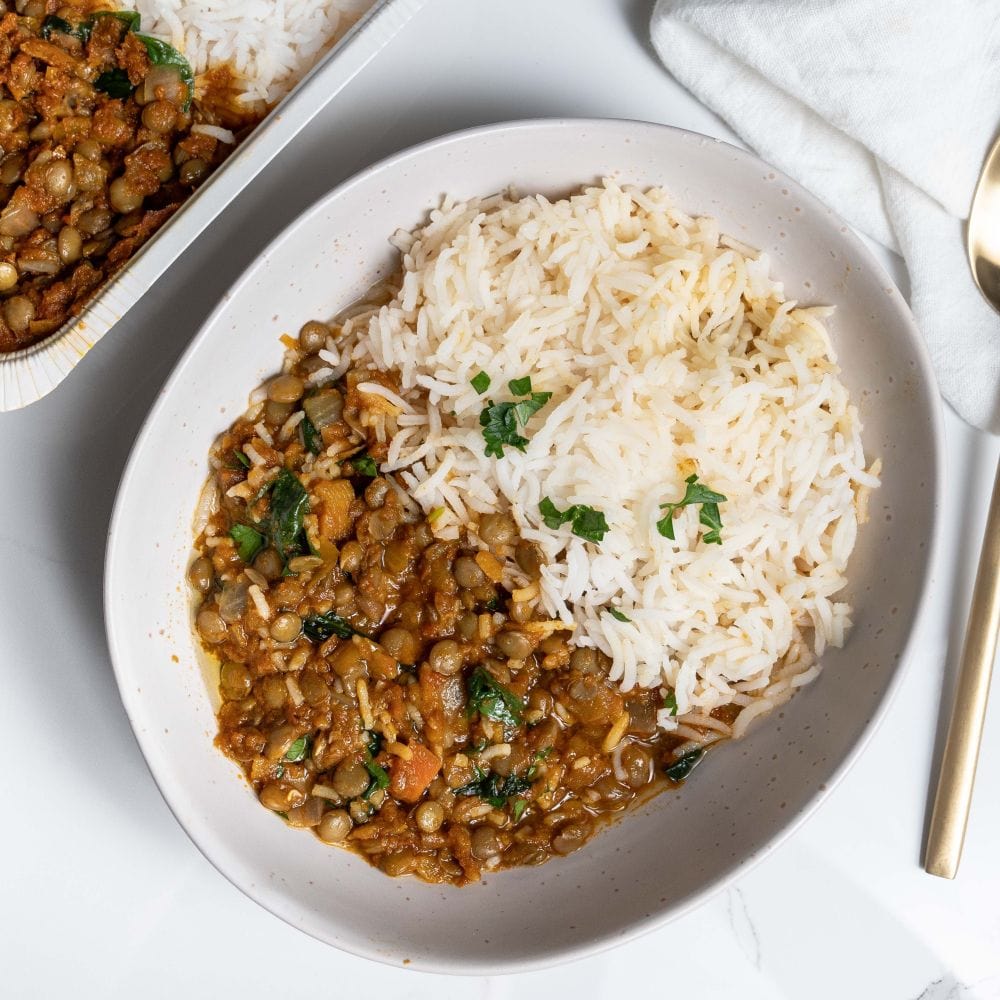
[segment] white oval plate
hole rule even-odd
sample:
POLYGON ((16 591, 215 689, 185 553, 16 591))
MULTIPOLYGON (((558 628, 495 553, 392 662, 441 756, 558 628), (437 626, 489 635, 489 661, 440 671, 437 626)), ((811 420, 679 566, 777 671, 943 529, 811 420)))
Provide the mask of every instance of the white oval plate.
POLYGON ((352 953, 431 970, 482 974, 536 968, 624 941, 692 908, 768 853, 818 804, 861 750, 888 704, 923 601, 938 519, 941 442, 939 403, 928 360, 905 303, 877 262, 841 220, 792 181, 744 151, 705 137, 658 125, 621 121, 555 120, 498 125, 444 137, 383 161, 338 188, 289 226, 228 294, 179 362, 140 434, 120 486, 108 544, 105 599, 109 644, 124 704, 152 774, 178 820, 213 864, 238 887, 290 924, 352 953), (662 794, 565 860, 490 876, 486 883, 461 890, 387 878, 352 855, 286 826, 259 806, 235 766, 214 748, 215 719, 190 630, 185 568, 191 547, 191 521, 212 440, 246 407, 248 392, 281 363, 281 333, 295 333, 308 318, 331 316, 394 266, 388 238, 395 229, 417 225, 445 192, 462 197, 492 193, 512 184, 520 191, 562 195, 604 175, 643 185, 665 184, 687 212, 716 215, 726 232, 769 253, 792 298, 838 306, 830 327, 847 382, 862 412, 867 453, 884 459, 883 487, 872 497, 872 521, 862 529, 850 570, 855 627, 846 648, 828 652, 822 677, 740 743, 721 748, 682 792, 662 794))

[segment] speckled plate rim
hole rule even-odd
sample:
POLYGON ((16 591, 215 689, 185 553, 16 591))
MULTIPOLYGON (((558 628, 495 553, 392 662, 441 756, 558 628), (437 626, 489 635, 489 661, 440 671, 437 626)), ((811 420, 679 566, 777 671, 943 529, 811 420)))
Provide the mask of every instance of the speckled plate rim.
POLYGON ((941 555, 941 515, 944 484, 944 436, 941 401, 927 348, 908 307, 888 273, 856 233, 841 217, 790 177, 748 151, 716 138, 673 126, 638 120, 590 118, 551 118, 504 122, 462 130, 420 143, 363 169, 316 201, 277 236, 226 293, 176 365, 136 439, 120 483, 110 525, 105 564, 105 624, 111 658, 123 704, 150 772, 174 817, 209 863, 239 890, 274 915, 312 937, 348 953, 399 969, 399 962, 377 948, 348 947, 324 934, 318 922, 293 913, 282 895, 263 885, 247 886, 227 863, 225 845, 200 843, 163 789, 169 780, 145 746, 134 714, 138 701, 129 686, 110 608, 115 583, 118 525, 123 516, 122 495, 159 412, 167 407, 171 388, 185 377, 186 369, 202 340, 210 335, 230 300, 253 280, 256 265, 294 235, 301 223, 331 200, 374 175, 390 172, 408 161, 449 146, 504 132, 572 127, 598 131, 608 126, 663 129, 699 142, 718 144, 755 171, 763 170, 782 183, 800 201, 840 222, 843 243, 873 271, 886 288, 894 290, 892 306, 910 337, 930 420, 931 436, 927 442, 933 465, 931 525, 919 595, 885 691, 849 752, 807 803, 760 849, 729 866, 676 906, 634 921, 623 930, 595 935, 578 945, 560 948, 538 959, 486 963, 468 961, 459 956, 447 963, 416 958, 405 968, 429 973, 478 976, 530 972, 593 956, 629 942, 689 914, 768 858, 812 817, 862 755, 890 708, 904 679, 919 630, 927 612, 931 586, 941 555))
POLYGON ((43 340, 15 352, 0 353, 0 412, 12 411, 34 403, 55 389, 80 363, 94 345, 104 337, 179 256, 263 169, 392 39, 427 0, 378 0, 269 114, 248 139, 98 293, 82 312, 43 340))

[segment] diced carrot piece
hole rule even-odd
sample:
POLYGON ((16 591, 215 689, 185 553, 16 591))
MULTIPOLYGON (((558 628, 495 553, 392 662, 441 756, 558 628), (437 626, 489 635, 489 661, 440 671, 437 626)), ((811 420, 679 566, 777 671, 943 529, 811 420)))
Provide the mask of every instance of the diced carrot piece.
POLYGON ((476 553, 474 559, 476 563, 482 571, 489 579, 495 583, 499 583, 502 579, 503 575, 503 568, 501 563, 489 552, 481 551, 476 553))
POLYGON ((331 481, 322 481, 313 485, 312 490, 318 501, 319 530, 321 535, 332 541, 338 541, 348 536, 352 528, 352 520, 350 514, 350 506, 354 499, 354 492, 350 483, 345 480, 340 479, 331 481))
POLYGON ((409 760, 394 756, 389 765, 390 775, 390 793, 397 800, 410 803, 414 803, 418 801, 440 770, 442 762, 439 758, 422 744, 414 742, 409 744, 411 755, 409 760))

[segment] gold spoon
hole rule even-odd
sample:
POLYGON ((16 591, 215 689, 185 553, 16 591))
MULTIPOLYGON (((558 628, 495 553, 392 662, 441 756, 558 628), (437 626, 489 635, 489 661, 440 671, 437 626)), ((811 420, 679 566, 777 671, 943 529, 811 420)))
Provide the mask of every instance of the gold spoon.
MULTIPOLYGON (((943 755, 929 831, 925 859, 925 871, 944 878, 956 877, 966 830, 1000 624, 1000 469, 998 465, 966 632, 955 699, 943 755)), ((974 280, 987 301, 1000 313, 1000 138, 988 154, 974 193, 967 229, 967 249, 974 280)))

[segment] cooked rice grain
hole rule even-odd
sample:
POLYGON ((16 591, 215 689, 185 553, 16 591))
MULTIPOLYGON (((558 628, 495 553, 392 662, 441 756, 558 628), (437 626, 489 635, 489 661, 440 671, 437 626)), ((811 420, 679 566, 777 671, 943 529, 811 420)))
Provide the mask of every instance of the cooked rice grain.
MULTIPOLYGON (((574 642, 599 648, 613 659, 612 676, 623 688, 667 686, 675 691, 679 715, 707 713, 736 699, 746 706, 733 727, 735 734, 816 673, 815 656, 844 640, 851 608, 832 598, 841 590, 859 526, 855 495, 878 482, 862 451, 858 414, 841 379, 825 321, 832 309, 798 307, 771 276, 769 259, 721 236, 716 220, 683 214, 663 189, 637 190, 607 182, 566 199, 501 196, 461 203, 446 200, 422 229, 395 236, 404 268, 398 293, 387 304, 355 315, 344 327, 356 360, 399 372, 403 394, 416 412, 389 447, 392 464, 425 511, 444 510, 434 527, 444 538, 498 506, 511 508, 523 538, 538 544, 545 556, 540 599, 552 619, 577 623, 574 642), (501 460, 486 457, 479 419, 486 398, 508 399, 507 382, 526 375, 553 399, 529 422, 525 452, 507 447, 501 460), (681 499, 690 474, 725 496, 721 546, 702 542, 697 507, 683 508, 674 520, 675 542, 657 533, 660 504, 681 499), (561 509, 583 503, 603 511, 611 528, 599 546, 543 524, 537 505, 547 495, 561 509), (490 391, 481 397, 469 381, 481 370, 491 377, 490 391), (606 611, 614 606, 632 621, 618 621, 606 611)), ((659 725, 675 729, 678 720, 661 711, 659 725)))

